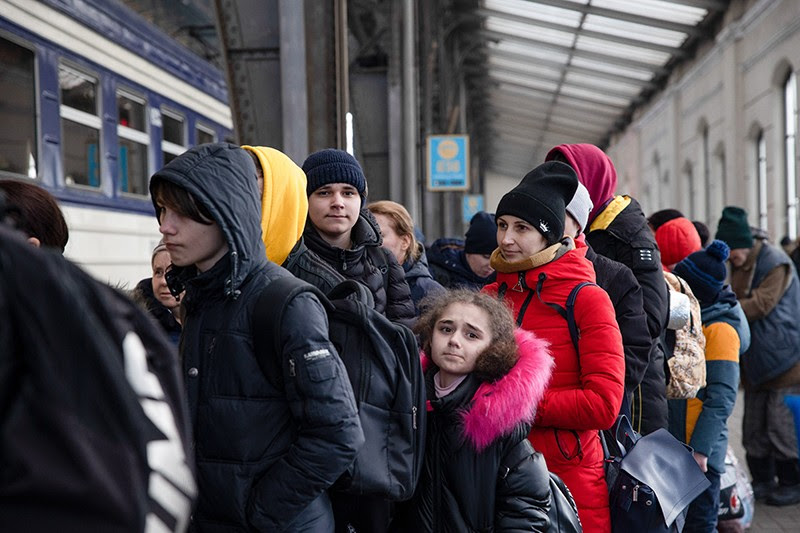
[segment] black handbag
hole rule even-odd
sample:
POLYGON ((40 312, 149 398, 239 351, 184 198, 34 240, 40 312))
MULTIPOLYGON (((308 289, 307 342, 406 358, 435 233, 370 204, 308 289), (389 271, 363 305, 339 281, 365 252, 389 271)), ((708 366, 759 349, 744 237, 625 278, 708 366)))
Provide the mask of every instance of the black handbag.
POLYGON ((693 458, 691 448, 678 440, 664 428, 642 437, 633 430, 627 417, 621 415, 611 430, 601 432, 601 441, 604 449, 612 529, 612 533, 628 533, 632 531, 643 533, 662 533, 682 531, 689 505, 700 494, 711 485, 693 458))
POLYGON ((550 522, 548 533, 582 533, 582 526, 578 514, 577 506, 571 493, 562 479, 550 471, 549 475, 550 479, 549 482, 551 494, 550 507, 548 515, 550 522))

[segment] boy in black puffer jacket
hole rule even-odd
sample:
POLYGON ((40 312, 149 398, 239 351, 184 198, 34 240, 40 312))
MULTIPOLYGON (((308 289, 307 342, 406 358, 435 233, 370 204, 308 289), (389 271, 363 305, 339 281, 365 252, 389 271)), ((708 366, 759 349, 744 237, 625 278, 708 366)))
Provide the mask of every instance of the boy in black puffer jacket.
POLYGON ((361 282, 369 288, 374 297, 375 309, 393 321, 412 327, 415 316, 414 306, 403 269, 391 253, 381 247, 382 241, 379 224, 368 210, 363 209, 366 197, 366 179, 358 161, 349 153, 334 149, 326 149, 311 154, 301 166, 307 177, 308 219, 303 237, 306 246, 346 278, 361 282))
POLYGON ((303 292, 286 304, 280 342, 266 353, 254 351, 254 329, 272 325, 254 323, 254 305, 267 285, 290 273, 267 259, 261 233, 255 168, 249 154, 232 144, 221 143, 196 146, 169 163, 151 178, 150 190, 162 235, 174 266, 166 276, 172 294, 187 290, 183 303, 186 319, 180 348, 194 438, 199 496, 190 531, 293 531, 329 533, 333 528, 333 515, 327 490, 353 462, 364 438, 347 372, 328 336, 326 312, 315 295, 303 292))

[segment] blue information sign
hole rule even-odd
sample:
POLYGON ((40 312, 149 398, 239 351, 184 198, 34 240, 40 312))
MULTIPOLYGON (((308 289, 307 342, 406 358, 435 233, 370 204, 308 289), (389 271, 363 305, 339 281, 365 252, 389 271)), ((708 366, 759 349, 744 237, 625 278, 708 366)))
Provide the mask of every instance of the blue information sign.
POLYGON ((464 195, 462 201, 462 219, 465 224, 467 224, 471 221, 472 217, 480 211, 484 211, 484 199, 483 195, 464 195))
POLYGON ((442 191, 467 190, 469 186, 469 139, 467 135, 430 135, 427 140, 428 164, 427 169, 428 189, 432 191, 442 191))

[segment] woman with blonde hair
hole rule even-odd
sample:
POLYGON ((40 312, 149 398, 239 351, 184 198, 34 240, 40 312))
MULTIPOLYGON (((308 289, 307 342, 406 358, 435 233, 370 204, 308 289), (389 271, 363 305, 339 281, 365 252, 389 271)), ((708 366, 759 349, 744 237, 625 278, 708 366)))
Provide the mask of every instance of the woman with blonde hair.
POLYGON ((383 241, 382 246, 393 253, 398 262, 403 266, 406 280, 410 288, 416 314, 420 314, 419 304, 424 297, 443 292, 444 288, 434 279, 430 272, 423 245, 417 241, 414 232, 414 224, 410 215, 404 206, 392 201, 384 200, 371 203, 367 207, 377 220, 381 230, 383 241))

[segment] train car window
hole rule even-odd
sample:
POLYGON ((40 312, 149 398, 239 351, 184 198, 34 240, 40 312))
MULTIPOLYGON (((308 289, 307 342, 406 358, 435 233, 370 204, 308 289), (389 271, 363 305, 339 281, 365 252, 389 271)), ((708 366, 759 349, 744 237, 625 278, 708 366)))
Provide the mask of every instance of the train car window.
POLYGON ((214 132, 209 128, 199 125, 198 125, 196 129, 196 134, 197 144, 203 144, 212 143, 216 141, 216 136, 214 132))
POLYGON ((64 162, 65 181, 67 185, 87 186, 96 188, 100 186, 100 130, 102 125, 98 107, 98 83, 97 78, 66 65, 60 65, 59 70, 59 81, 61 100, 60 110, 61 118, 61 140, 64 162))
POLYGON ((0 153, 0 173, 6 172, 33 178, 37 178, 37 144, 36 121, 34 52, 0 37, 0 94, 3 102, 0 106, 0 145, 3 149, 0 153))
POLYGON ((118 161, 119 167, 119 187, 121 192, 140 195, 146 195, 148 182, 149 170, 148 165, 150 140, 147 132, 146 109, 146 103, 145 99, 127 91, 119 90, 117 96, 119 151, 118 161))
POLYGON ((162 110, 162 124, 163 138, 162 142, 163 164, 165 165, 182 153, 187 149, 185 121, 184 117, 179 114, 166 110, 162 110))

